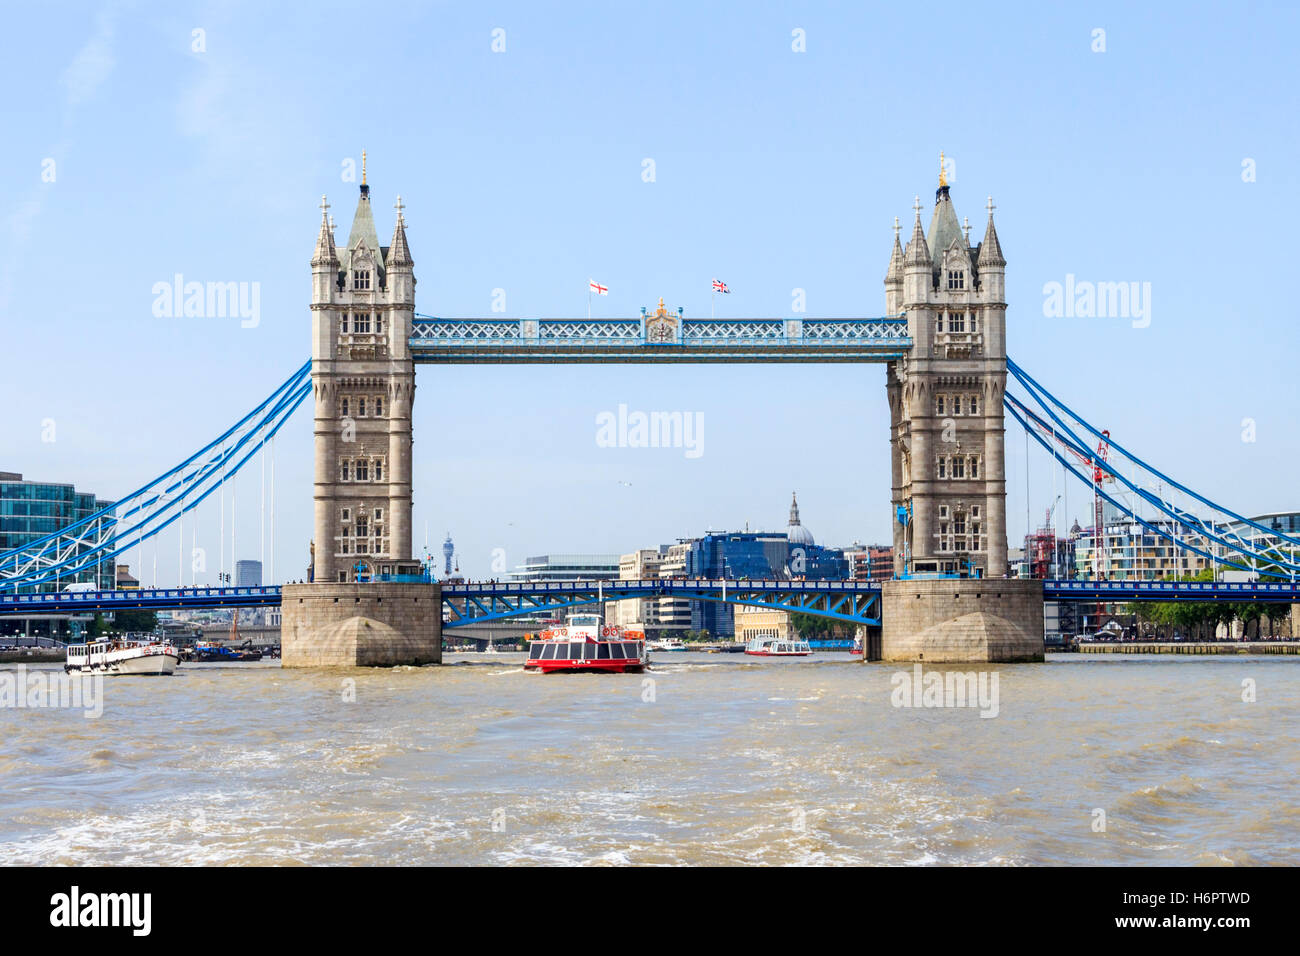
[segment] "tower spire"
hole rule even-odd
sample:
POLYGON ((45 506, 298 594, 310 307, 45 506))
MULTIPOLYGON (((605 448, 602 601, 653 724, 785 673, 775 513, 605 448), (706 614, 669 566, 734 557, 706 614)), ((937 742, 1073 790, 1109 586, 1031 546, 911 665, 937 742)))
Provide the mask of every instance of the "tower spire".
POLYGON ((942 188, 947 186, 946 172, 944 162, 944 154, 941 149, 939 156, 939 164, 940 168, 939 173, 939 187, 942 188))
POLYGON ((361 185, 367 185, 366 170, 366 150, 362 149, 362 174, 361 185))

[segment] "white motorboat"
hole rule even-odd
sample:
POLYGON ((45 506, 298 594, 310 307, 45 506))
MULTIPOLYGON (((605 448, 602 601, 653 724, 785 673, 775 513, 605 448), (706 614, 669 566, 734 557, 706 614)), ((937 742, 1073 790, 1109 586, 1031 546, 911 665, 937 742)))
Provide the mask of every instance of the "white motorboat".
POLYGON ((65 672, 113 675, 173 675, 179 663, 179 653, 173 645, 164 641, 138 642, 115 639, 68 645, 65 672))

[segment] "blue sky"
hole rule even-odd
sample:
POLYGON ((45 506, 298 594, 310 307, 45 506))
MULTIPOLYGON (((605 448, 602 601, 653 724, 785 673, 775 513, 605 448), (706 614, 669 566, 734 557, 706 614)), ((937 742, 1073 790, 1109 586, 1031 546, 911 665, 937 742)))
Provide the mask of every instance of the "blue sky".
MULTIPOLYGON (((424 314, 489 315, 493 288, 506 289, 508 316, 584 315, 589 275, 611 287, 598 313, 631 317, 657 300, 705 315, 714 275, 733 286, 718 314, 791 316, 792 288, 806 289, 808 315, 881 315, 893 216, 908 224, 914 195, 931 204, 940 148, 955 162, 952 199, 980 237, 990 193, 1007 261, 1010 354, 1093 422, 1197 490, 1249 514, 1297 508, 1295 256, 1297 117, 1293 9, 1182 4, 1174 10, 1038 5, 657 4, 328 5, 200 4, 72 4, 9 10, 0 61, 7 84, 0 312, 4 340, 0 467, 117 496, 173 465, 252 407, 309 355, 310 258, 324 192, 345 238, 357 192, 341 171, 365 147, 381 239, 391 235, 394 197, 402 195, 424 314), (1151 282, 1152 323, 1043 316, 1044 285, 1070 275, 1086 280, 1151 282), (262 320, 155 318, 152 286, 180 272, 189 280, 260 282, 262 320), (1244 418, 1256 421, 1256 442, 1241 441, 1244 418), (55 420, 57 440, 42 442, 43 420, 55 420), (804 30, 807 52, 792 51, 793 30, 804 30), (655 182, 642 181, 643 159, 655 160, 655 182), (491 51, 495 28, 505 30, 505 52, 491 51), (1105 29, 1105 52, 1093 52, 1095 28, 1105 29)), ((416 545, 453 533, 468 573, 487 577, 497 547, 510 566, 545 551, 620 552, 722 528, 783 526, 792 488, 821 544, 889 539, 887 414, 883 366, 424 367, 416 374, 416 545), (705 451, 598 448, 595 416, 618 407, 702 412, 705 451)), ((310 535, 310 420, 304 408, 277 442, 277 572, 300 578, 310 535)), ((1013 422, 1008 429, 1009 531, 1014 543, 1025 529, 1025 441, 1013 422)), ((239 557, 258 557, 257 471, 240 481, 239 557)), ((1036 522, 1053 497, 1045 452, 1031 452, 1029 504, 1036 522)), ((176 539, 158 544, 160 583, 175 577, 176 539)), ((216 553, 215 513, 202 519, 198 536, 216 553)), ((1071 489, 1071 513, 1083 516, 1084 488, 1071 489)))

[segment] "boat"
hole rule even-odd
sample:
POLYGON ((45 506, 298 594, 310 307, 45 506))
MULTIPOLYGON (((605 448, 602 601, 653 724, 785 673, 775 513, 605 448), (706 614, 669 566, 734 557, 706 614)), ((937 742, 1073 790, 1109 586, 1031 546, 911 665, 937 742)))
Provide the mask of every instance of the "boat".
POLYGON ((745 653, 754 656, 773 656, 777 657, 798 656, 807 656, 813 653, 808 641, 798 638, 784 638, 764 636, 752 638, 745 646, 745 653))
POLYGON ((174 673, 179 662, 179 651, 166 641, 129 641, 121 639, 110 639, 81 644, 68 645, 64 672, 115 675, 170 675, 174 673))
POLYGON ((486 654, 496 654, 500 653, 493 643, 493 639, 490 637, 487 645, 483 652, 486 654))
POLYGON ((565 672, 632 673, 642 672, 648 663, 644 629, 639 625, 624 626, 603 624, 599 614, 570 614, 563 625, 555 622, 542 631, 540 638, 531 643, 525 669, 544 673, 565 672))
POLYGON ((651 650, 666 652, 684 652, 690 649, 682 640, 675 638, 664 638, 649 642, 648 647, 651 650))
POLYGON ((188 659, 197 662, 248 662, 261 660, 263 655, 261 651, 254 649, 235 649, 227 646, 210 643, 196 643, 188 659))

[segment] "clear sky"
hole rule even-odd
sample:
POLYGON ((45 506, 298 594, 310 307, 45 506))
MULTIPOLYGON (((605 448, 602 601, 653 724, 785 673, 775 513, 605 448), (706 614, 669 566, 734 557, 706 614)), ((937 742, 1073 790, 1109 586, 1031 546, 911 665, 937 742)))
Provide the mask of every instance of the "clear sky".
MULTIPOLYGON (((310 258, 325 192, 345 239, 358 189, 342 176, 365 147, 380 239, 389 241, 395 196, 402 194, 423 314, 490 315, 494 289, 505 289, 507 316, 583 316, 589 276, 610 286, 597 314, 631 317, 658 300, 707 316, 713 276, 731 284, 718 315, 792 316, 792 289, 806 289, 808 316, 881 315, 894 216, 907 228, 919 193, 927 226, 941 148, 953 161, 952 200, 980 238, 990 193, 1007 262, 1009 353, 1092 421, 1172 475, 1247 514, 1298 509, 1296 276, 1297 110, 1294 43, 1300 15, 1285 5, 951 4, 472 3, 368 4, 30 4, 8 9, 0 49, 5 86, 0 295, 0 468, 117 497, 178 462, 251 408, 309 355, 310 258), (188 280, 260 283, 260 322, 154 317, 154 285, 179 273, 188 280), (1151 283, 1151 322, 1044 315, 1044 285, 1076 279, 1151 283), (1255 421, 1255 442, 1242 441, 1243 419, 1255 421)), ((819 544, 889 540, 888 415, 882 366, 692 366, 420 367, 415 425, 415 542, 436 547, 450 529, 469 574, 489 577, 495 548, 512 568, 531 553, 628 551, 719 528, 782 528, 792 489, 819 544), (595 416, 618 407, 702 413, 704 450, 599 448, 595 416)), ((302 577, 311 529, 310 417, 300 409, 277 448, 277 576, 302 577)), ((1009 533, 1015 545, 1026 525, 1024 438, 1013 422, 1008 429, 1009 533)), ((239 482, 239 558, 259 556, 257 470, 239 482)), ((1031 453, 1029 503, 1036 524, 1054 495, 1045 452, 1031 453)), ((158 545, 159 582, 175 579, 175 538, 158 545)), ((215 510, 200 521, 200 541, 217 553, 215 510)), ((1071 514, 1086 519, 1085 488, 1071 490, 1071 514)))

